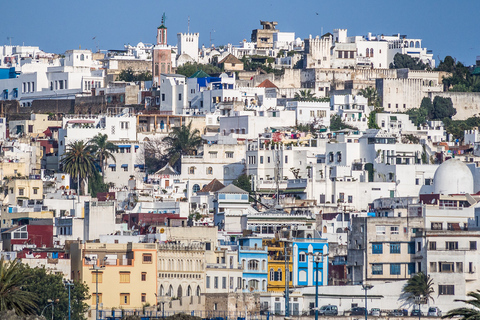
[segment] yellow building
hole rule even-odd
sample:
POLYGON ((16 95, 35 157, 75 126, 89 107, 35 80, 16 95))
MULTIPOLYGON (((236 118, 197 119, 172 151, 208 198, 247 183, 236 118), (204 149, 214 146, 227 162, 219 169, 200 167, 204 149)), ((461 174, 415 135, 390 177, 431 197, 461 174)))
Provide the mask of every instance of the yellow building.
MULTIPOLYGON (((268 277, 267 290, 275 292, 283 292, 285 289, 285 246, 284 242, 274 239, 263 239, 263 246, 266 246, 268 249, 268 270, 269 272, 268 277)), ((293 287, 292 280, 293 260, 290 253, 288 256, 288 266, 290 273, 290 278, 289 285, 291 289, 293 287)))
POLYGON ((89 293, 92 297, 89 302, 93 311, 95 309, 96 299, 97 272, 94 267, 98 268, 98 290, 99 302, 103 309, 121 308, 126 310, 141 309, 145 303, 156 305, 157 275, 157 249, 156 244, 142 243, 114 244, 73 242, 70 247, 72 266, 72 279, 86 282, 89 288, 89 293))
POLYGON ((43 199, 43 182, 40 178, 38 179, 29 179, 26 177, 14 177, 6 183, 6 187, 8 192, 5 198, 4 204, 15 205, 24 205, 23 200, 39 200, 43 199))

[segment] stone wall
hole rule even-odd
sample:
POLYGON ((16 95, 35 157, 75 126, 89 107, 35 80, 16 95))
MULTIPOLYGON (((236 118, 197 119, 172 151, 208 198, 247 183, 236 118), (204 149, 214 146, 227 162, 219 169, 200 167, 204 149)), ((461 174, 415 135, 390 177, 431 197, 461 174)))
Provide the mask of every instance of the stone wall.
POLYGON ((205 293, 205 310, 215 310, 227 312, 232 313, 239 312, 260 313, 260 293, 205 293))
POLYGON ((446 98, 451 98, 453 105, 457 112, 453 119, 456 120, 464 120, 474 116, 480 116, 480 92, 442 92, 438 93, 432 92, 427 95, 433 100, 435 96, 438 96, 446 98))

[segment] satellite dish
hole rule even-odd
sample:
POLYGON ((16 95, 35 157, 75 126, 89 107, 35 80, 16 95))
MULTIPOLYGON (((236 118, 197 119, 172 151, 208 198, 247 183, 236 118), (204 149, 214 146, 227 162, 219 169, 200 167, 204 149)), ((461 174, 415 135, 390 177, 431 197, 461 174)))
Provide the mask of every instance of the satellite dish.
POLYGON ((129 112, 129 108, 124 108, 122 111, 123 114, 128 114, 129 112))
POLYGON ((400 180, 396 180, 396 183, 397 185, 400 184, 401 181, 400 180))

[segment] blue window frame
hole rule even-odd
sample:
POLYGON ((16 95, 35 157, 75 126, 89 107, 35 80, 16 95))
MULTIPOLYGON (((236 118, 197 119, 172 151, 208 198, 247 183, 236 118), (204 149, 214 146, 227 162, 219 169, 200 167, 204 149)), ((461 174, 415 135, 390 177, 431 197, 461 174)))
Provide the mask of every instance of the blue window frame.
POLYGON ((414 274, 415 274, 415 263, 408 263, 408 273, 409 275, 414 274))
POLYGON ((372 274, 375 275, 382 275, 383 273, 383 265, 381 264, 372 264, 372 274))
POLYGON ((409 242, 408 245, 408 254, 415 254, 415 242, 409 242))
POLYGON ((401 253, 400 248, 400 243, 391 243, 390 246, 390 253, 393 254, 399 254, 401 253))
POLYGON ((372 254, 382 254, 383 252, 383 244, 381 243, 372 243, 372 254))
POLYGON ((400 264, 390 264, 390 274, 393 275, 400 275, 400 264))

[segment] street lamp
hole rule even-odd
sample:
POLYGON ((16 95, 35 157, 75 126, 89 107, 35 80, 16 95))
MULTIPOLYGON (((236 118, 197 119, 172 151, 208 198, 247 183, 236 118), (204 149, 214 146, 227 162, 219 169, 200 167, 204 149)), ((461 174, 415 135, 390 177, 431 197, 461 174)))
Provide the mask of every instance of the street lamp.
POLYGON ((313 259, 316 265, 315 268, 315 274, 316 274, 314 278, 316 288, 315 293, 315 320, 318 320, 318 311, 319 307, 318 302, 318 288, 319 278, 318 280, 319 274, 318 276, 319 271, 318 266, 320 262, 323 262, 323 257, 327 256, 328 254, 329 253, 314 252, 316 253, 310 252, 309 251, 308 255, 313 257, 313 259))
POLYGON ((73 281, 69 280, 65 280, 64 283, 64 285, 68 287, 68 304, 69 302, 68 309, 68 320, 71 320, 71 287, 75 286, 74 285, 73 281))
POLYGON ((100 319, 97 317, 99 316, 98 311, 99 300, 98 289, 98 273, 106 267, 104 266, 99 266, 95 264, 96 265, 93 265, 91 269, 96 275, 96 307, 95 318, 96 320, 100 319))
POLYGON ((59 299, 51 300, 53 299, 48 299, 47 302, 48 303, 44 308, 42 311, 40 316, 42 317, 45 310, 47 308, 51 305, 52 307, 52 320, 53 320, 54 316, 54 304, 59 301, 59 299))
POLYGON ((168 296, 164 296, 157 297, 157 296, 156 292, 155 295, 156 296, 158 300, 158 302, 162 304, 162 319, 165 319, 165 303, 169 302, 172 299, 168 296))
POLYGON ((369 319, 368 318, 368 314, 367 299, 367 291, 373 288, 373 285, 363 284, 362 285, 362 290, 366 291, 365 292, 365 320, 369 319))

